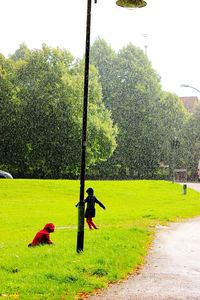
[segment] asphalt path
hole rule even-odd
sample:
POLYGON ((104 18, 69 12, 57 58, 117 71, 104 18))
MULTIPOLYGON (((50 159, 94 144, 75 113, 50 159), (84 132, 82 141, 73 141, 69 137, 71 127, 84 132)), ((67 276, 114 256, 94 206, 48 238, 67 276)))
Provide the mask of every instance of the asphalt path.
MULTIPOLYGON (((200 300, 200 217, 199 217, 188 220, 183 223, 173 223, 168 226, 159 226, 157 232, 154 242, 144 265, 137 274, 134 274, 124 281, 116 284, 113 284, 104 290, 97 293, 89 298, 91 300, 166 300, 200 300)), ((187 183, 187 186, 200 192, 200 183, 187 183)))

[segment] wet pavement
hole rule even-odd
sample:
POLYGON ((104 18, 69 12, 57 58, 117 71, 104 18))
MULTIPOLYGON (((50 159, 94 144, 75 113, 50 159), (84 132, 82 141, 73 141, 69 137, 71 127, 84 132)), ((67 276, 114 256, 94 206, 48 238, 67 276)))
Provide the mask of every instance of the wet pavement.
MULTIPOLYGON (((192 300, 190 299, 200 300, 200 217, 199 217, 188 220, 183 223, 174 223, 167 227, 159 226, 153 245, 146 259, 146 263, 137 274, 131 276, 125 281, 111 285, 106 289, 99 293, 90 297, 89 300, 96 300, 100 299, 107 300, 173 300, 177 299, 186 300, 192 300)), ((200 192, 200 183, 188 183, 187 186, 200 192)))

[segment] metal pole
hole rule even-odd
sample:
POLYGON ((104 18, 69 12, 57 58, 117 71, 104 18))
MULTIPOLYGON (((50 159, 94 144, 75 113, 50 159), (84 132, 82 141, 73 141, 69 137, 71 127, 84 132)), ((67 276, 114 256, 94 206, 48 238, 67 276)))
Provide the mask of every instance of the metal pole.
POLYGON ((187 84, 181 84, 181 87, 185 87, 194 89, 195 90, 200 93, 200 90, 195 87, 191 86, 187 84))
MULTIPOLYGON (((86 32, 85 55, 85 61, 84 84, 84 92, 83 111, 82 134, 82 138, 81 159, 81 163, 80 186, 80 199, 78 207, 78 221, 77 244, 77 251, 79 254, 82 250, 83 252, 84 240, 84 212, 85 208, 84 203, 85 178, 86 160, 86 152, 87 130, 87 121, 88 99, 88 93, 89 71, 89 67, 90 45, 90 36, 91 14, 91 6, 92 0, 88 0, 87 5, 87 11, 86 32)), ((147 2, 143 1, 142 2, 143 6, 145 6, 147 2)), ((94 3, 97 3, 97 0, 94 0, 94 3)))
POLYGON ((85 179, 86 161, 86 152, 87 130, 87 122, 88 100, 88 93, 89 71, 89 67, 90 45, 90 36, 91 14, 91 1, 93 0, 88 0, 87 6, 87 10, 86 33, 85 56, 84 84, 84 88, 83 109, 82 132, 82 139, 81 158, 81 162, 80 185, 80 201, 78 207, 78 221, 77 244, 77 251, 78 253, 82 251, 83 251, 84 243, 84 212, 85 208, 84 201, 85 179))
POLYGON ((200 90, 192 86, 188 85, 188 87, 193 89, 197 91, 199 94, 200 92, 200 90))

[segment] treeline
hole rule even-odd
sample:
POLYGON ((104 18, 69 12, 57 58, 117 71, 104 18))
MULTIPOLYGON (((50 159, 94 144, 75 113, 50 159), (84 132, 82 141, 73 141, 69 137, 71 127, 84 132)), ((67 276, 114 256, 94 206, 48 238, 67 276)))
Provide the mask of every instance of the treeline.
MULTIPOLYGON (((161 88, 159 75, 155 72, 143 51, 130 44, 116 53, 103 39, 97 39, 91 48, 89 92, 87 163, 87 178, 156 178, 169 176, 170 168, 188 168, 191 176, 195 175, 197 162, 200 158, 200 108, 192 116, 185 110, 180 100, 176 95, 164 92, 161 88), (173 147, 173 141, 176 137, 179 142, 179 147, 173 147)), ((67 50, 56 48, 51 48, 44 44, 40 50, 30 50, 23 43, 16 52, 7 58, 0 54, 0 169, 11 172, 15 177, 32 178, 78 178, 80 171, 80 159, 82 116, 84 61, 73 57, 67 50)))

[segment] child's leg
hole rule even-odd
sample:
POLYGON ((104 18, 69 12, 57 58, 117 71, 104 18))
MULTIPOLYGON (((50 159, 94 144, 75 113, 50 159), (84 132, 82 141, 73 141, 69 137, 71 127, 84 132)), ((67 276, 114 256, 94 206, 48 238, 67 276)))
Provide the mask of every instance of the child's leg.
POLYGON ((92 219, 90 218, 86 218, 86 221, 88 225, 89 229, 92 229, 92 223, 91 225, 92 219))
POLYGON ((93 221, 92 222, 92 217, 90 223, 93 228, 97 229, 97 228, 93 221))

